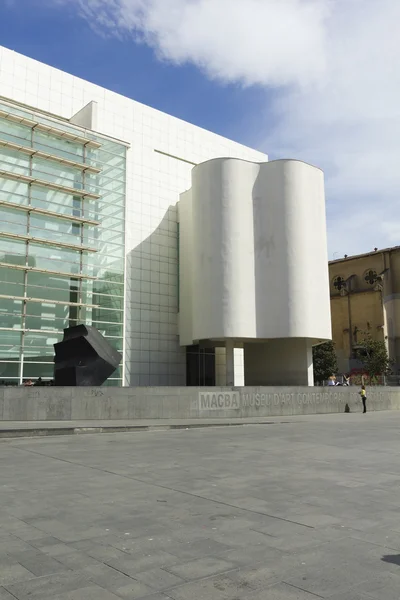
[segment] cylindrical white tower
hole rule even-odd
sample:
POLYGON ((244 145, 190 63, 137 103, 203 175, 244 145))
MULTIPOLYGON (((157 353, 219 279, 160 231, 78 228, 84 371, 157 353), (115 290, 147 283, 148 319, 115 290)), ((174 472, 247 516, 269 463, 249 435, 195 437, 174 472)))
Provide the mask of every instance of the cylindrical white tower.
POLYGON ((184 254, 180 270, 181 292, 181 314, 180 325, 181 343, 188 344, 198 340, 240 340, 246 344, 263 341, 272 352, 271 340, 307 340, 306 346, 309 350, 314 342, 331 338, 330 304, 323 172, 319 169, 297 160, 282 160, 258 164, 235 159, 215 159, 199 165, 193 169, 191 191, 182 196, 180 204, 181 258, 184 254))

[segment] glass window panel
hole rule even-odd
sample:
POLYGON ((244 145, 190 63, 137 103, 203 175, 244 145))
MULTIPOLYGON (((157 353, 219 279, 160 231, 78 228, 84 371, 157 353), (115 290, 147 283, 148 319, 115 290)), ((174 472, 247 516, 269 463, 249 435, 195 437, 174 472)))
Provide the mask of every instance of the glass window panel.
POLYGON ((23 379, 37 379, 40 377, 43 379, 53 379, 54 375, 54 363, 32 362, 24 361, 23 368, 23 379))
POLYGON ((2 331, 0 337, 0 360, 6 360, 19 359, 21 352, 21 332, 16 330, 10 330, 8 331, 2 331))
POLYGON ((125 170, 123 162, 118 158, 118 164, 114 165, 107 163, 101 165, 100 167, 100 162, 98 167, 102 169, 100 174, 96 175, 100 180, 100 181, 112 179, 117 181, 124 182, 125 178, 125 170))
POLYGON ((24 241, 14 240, 3 238, 0 237, 0 262, 12 264, 24 265, 26 261, 25 257, 26 253, 26 244, 24 241))
POLYGON ((122 338, 110 337, 111 338, 107 338, 111 346, 120 352, 122 352, 123 344, 123 340, 122 338))
MULTIPOLYGON (((123 311, 124 305, 124 298, 119 296, 110 296, 96 293, 92 293, 92 304, 99 305, 103 311, 105 309, 110 309, 119 311, 123 311)), ((120 323, 121 318, 117 319, 120 323)), ((90 299, 90 296, 87 297, 90 299)))
POLYGON ((121 215, 123 215, 122 209, 124 208, 124 195, 120 193, 117 193, 109 191, 104 191, 106 192, 102 193, 101 201, 97 200, 91 200, 93 209, 95 209, 98 214, 106 215, 108 210, 108 216, 116 216, 112 209, 113 206, 117 208, 121 209, 121 215))
POLYGON ((105 244, 109 244, 105 252, 108 254, 111 250, 115 251, 113 253, 117 255, 124 255, 124 248, 122 243, 123 239, 122 237, 124 229, 122 226, 122 232, 115 229, 106 228, 103 223, 103 227, 98 229, 96 232, 93 232, 98 240, 102 242, 101 250, 105 244))
POLYGON ((27 290, 27 297, 41 298, 49 300, 55 300, 61 302, 77 302, 77 296, 79 289, 79 280, 61 277, 56 275, 51 275, 43 273, 28 272, 27 279, 28 283, 27 290))
POLYGON ((83 162, 83 146, 72 142, 68 140, 64 140, 36 130, 33 137, 33 146, 42 151, 72 160, 83 162))
MULTIPOLYGON (((96 254, 84 252, 82 254, 83 265, 92 265, 102 270, 103 274, 101 276, 103 278, 111 279, 118 276, 122 274, 124 270, 124 262, 123 257, 107 256, 102 253, 96 254)), ((98 277, 100 277, 100 273, 99 272, 98 277)))
POLYGON ((102 176, 98 176, 97 184, 92 183, 102 190, 102 197, 106 202, 110 202, 110 196, 112 193, 116 201, 120 202, 124 202, 125 180, 120 181, 102 176))
MULTIPOLYGON (((123 243, 123 239, 121 235, 124 233, 125 228, 125 224, 124 220, 120 217, 113 215, 113 217, 107 217, 106 218, 102 215, 102 228, 93 227, 93 233, 96 233, 99 237, 104 227, 107 231, 110 230, 110 236, 115 234, 119 235, 119 241, 121 245, 123 243)), ((85 215, 89 218, 92 218, 87 214, 85 215)))
POLYGON ((56 304, 50 301, 41 303, 37 302, 27 302, 26 309, 26 329, 45 330, 52 330, 59 331, 67 327, 68 328, 70 307, 66 305, 56 304))
POLYGON ((85 189, 89 186, 95 186, 103 190, 112 191, 123 194, 125 186, 125 174, 123 170, 110 169, 104 166, 103 165, 101 173, 95 173, 87 172, 85 175, 85 189))
POLYGON ((102 201, 108 204, 114 204, 117 206, 123 206, 124 202, 125 183, 117 183, 110 189, 106 186, 101 186, 102 194, 102 201))
POLYGON ((24 355, 27 359, 33 356, 54 356, 54 349, 53 345, 61 340, 63 336, 63 332, 53 332, 49 333, 33 332, 27 332, 24 336, 24 355))
POLYGON ((80 267, 80 255, 79 251, 58 248, 46 246, 41 246, 37 244, 29 243, 29 255, 33 262, 32 266, 43 269, 60 271, 64 272, 79 273, 80 267))
POLYGON ((81 321, 81 322, 86 324, 88 325, 92 325, 92 308, 86 307, 81 307, 80 315, 81 321))
POLYGON ((0 177, 0 191, 2 198, 11 202, 22 203, 27 203, 28 195, 28 184, 3 178, 0 177), (27 200, 25 202, 19 201, 18 198, 20 197, 27 200))
POLYGON ((125 164, 126 148, 122 146, 118 147, 116 145, 112 146, 107 144, 103 139, 102 142, 102 147, 96 150, 97 161, 105 165, 108 165, 119 168, 124 168, 125 164))
POLYGON ((70 243, 76 245, 81 245, 81 226, 69 221, 32 213, 30 221, 30 234, 35 237, 45 239, 70 243))
POLYGON ((111 204, 102 203, 101 209, 95 205, 94 201, 85 200, 85 216, 91 219, 96 220, 100 220, 104 227, 104 220, 108 217, 117 218, 121 221, 125 220, 124 219, 124 206, 116 206, 111 203, 111 204))
POLYGON ((123 351, 123 338, 121 337, 118 339, 113 339, 112 342, 113 347, 117 350, 122 353, 123 351))
POLYGON ((0 154, 0 169, 6 171, 18 174, 26 175, 30 175, 30 157, 26 154, 5 148, 2 148, 0 154))
POLYGON ((107 152, 124 157, 126 153, 126 146, 125 146, 120 143, 108 138, 102 138, 102 145, 100 149, 99 148, 99 152, 107 152))
MULTIPOLYGON (((22 328, 22 313, 16 314, 11 314, 3 313, 0 309, 0 328, 3 328, 21 330, 22 328)), ((4 331, 0 330, 0 336, 3 336, 4 331)))
POLYGON ((68 221, 45 215, 38 214, 32 213, 30 222, 30 226, 34 228, 45 230, 53 231, 58 232, 65 234, 70 234, 72 230, 72 223, 68 221))
MULTIPOLYGON (((97 328, 101 332, 103 336, 108 337, 115 338, 119 337, 123 335, 123 324, 116 324, 106 323, 97 320, 93 317, 92 322, 93 326, 97 328)), ((111 341, 113 340, 108 340, 111 341)))
POLYGON ((84 266, 90 266, 94 268, 96 277, 103 279, 110 279, 124 276, 123 275, 124 267, 124 262, 123 257, 104 256, 103 254, 93 254, 85 257, 83 261, 84 266))
POLYGON ((31 128, 14 123, 6 120, 7 119, 0 118, 0 137, 3 139, 26 146, 31 146, 30 139, 31 141, 31 128))
POLYGON ((5 293, 16 296, 23 296, 24 271, 10 268, 6 268, 0 267, 0 293, 5 293))
POLYGON ((122 385, 122 379, 109 379, 105 382, 104 381, 103 386, 110 387, 121 387, 122 385))
MULTIPOLYGON (((14 300, 1 298, 0 301, 0 328, 4 328, 21 329, 22 323, 22 301, 18 301, 14 300)), ((3 332, 0 332, 0 336, 3 337, 3 332)))
MULTIPOLYGON (((18 297, 20 298, 24 296, 24 283, 18 283, 10 281, 9 282, 1 280, 3 279, 2 271, 5 269, 0 268, 0 294, 6 294, 10 296, 18 297)), ((23 274, 23 271, 19 271, 18 274, 23 274)), ((1 305, 1 298, 0 303, 1 305)))
POLYGON ((80 169, 68 167, 56 162, 37 158, 34 157, 32 163, 32 174, 34 177, 69 187, 73 187, 79 190, 83 188, 83 177, 82 172, 80 169))
POLYGON ((4 232, 10 232, 22 235, 26 235, 27 231, 27 213, 23 211, 19 210, 11 209, 1 206, 0 209, 1 218, 0 221, 0 230, 4 232))
POLYGON ((93 281, 89 281, 85 280, 82 281, 82 289, 84 294, 97 290, 105 286, 112 291, 111 293, 119 296, 124 295, 124 285, 123 281, 125 276, 121 273, 115 280, 109 279, 104 279, 104 278, 93 281))
POLYGON ((120 312, 106 311, 108 312, 101 312, 101 309, 92 308, 92 322, 97 323, 99 327, 106 328, 107 330, 107 335, 114 337, 118 337, 122 335, 122 331, 123 321, 122 323, 123 314, 120 312))
POLYGON ((93 289, 86 288, 85 291, 88 295, 99 296, 99 302, 103 297, 106 302, 108 297, 113 297, 117 298, 117 302, 119 303, 123 302, 124 297, 123 295, 124 291, 123 286, 114 283, 109 281, 93 281, 93 289))
POLYGON ((67 243, 77 248, 77 251, 81 245, 81 241, 80 236, 74 235, 62 234, 61 232, 53 231, 49 229, 40 229, 35 227, 30 229, 30 234, 31 236, 40 240, 47 240, 53 242, 55 247, 60 242, 67 243))
POLYGON ((16 361, 12 362, 0 362, 0 385, 5 380, 9 378, 19 378, 20 363, 16 361))
POLYGON ((35 206, 58 212, 58 207, 66 207, 72 210, 73 200, 73 196, 60 191, 51 190, 38 186, 32 188, 32 205, 35 206))

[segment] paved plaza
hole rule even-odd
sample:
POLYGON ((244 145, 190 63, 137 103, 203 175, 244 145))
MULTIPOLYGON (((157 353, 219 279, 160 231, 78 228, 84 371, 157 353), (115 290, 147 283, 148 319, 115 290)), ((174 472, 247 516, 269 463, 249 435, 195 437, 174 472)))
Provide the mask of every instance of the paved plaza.
POLYGON ((398 600, 400 596, 400 413, 378 413, 313 416, 265 425, 111 434, 80 435, 30 439, 4 439, 0 441, 0 600, 108 600, 145 598, 151 600, 313 600, 324 597, 333 600, 398 600))

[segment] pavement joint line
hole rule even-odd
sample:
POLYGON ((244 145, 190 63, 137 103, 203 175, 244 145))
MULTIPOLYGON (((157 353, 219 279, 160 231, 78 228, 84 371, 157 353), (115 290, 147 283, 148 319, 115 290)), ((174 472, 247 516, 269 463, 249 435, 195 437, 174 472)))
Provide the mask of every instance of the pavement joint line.
POLYGON ((264 512, 248 509, 215 499, 209 498, 183 490, 177 489, 132 477, 90 465, 86 465, 78 462, 71 461, 57 457, 47 455, 39 452, 18 447, 11 446, 11 447, 52 460, 57 460, 69 464, 98 471, 102 473, 105 473, 154 487, 176 493, 180 493, 188 496, 231 508, 245 512, 269 517, 280 521, 298 525, 308 529, 315 529, 315 527, 299 522, 269 514, 264 512))
POLYGON ((267 537, 270 537, 274 539, 277 539, 277 536, 272 535, 265 532, 260 531, 256 529, 250 528, 250 531, 255 531, 253 532, 259 533, 267 537))
POLYGON ((17 596, 15 596, 12 592, 7 589, 7 587, 3 586, 0 587, 1 590, 1 587, 14 598, 17 600, 18 600, 17 596))
MULTIPOLYGON (((195 579, 185 579, 180 574, 179 576, 183 581, 183 582, 166 589, 169 590, 176 589, 184 586, 193 582, 199 582, 208 580, 218 576, 225 575, 241 570, 241 566, 236 566, 236 567, 223 570, 212 573, 212 574, 194 578, 195 579)), ((192 558, 191 560, 184 563, 176 563, 180 565, 182 564, 187 565, 198 560, 201 558, 219 558, 211 555, 206 556, 208 557, 202 557, 192 558)), ((169 574, 176 575, 171 571, 170 571, 168 566, 160 567, 169 574)), ((164 589, 161 593, 167 593, 164 589)), ((138 600, 145 600, 145 596, 143 599, 141 598, 138 600)), ((170 565, 171 568, 176 565, 170 565)))
MULTIPOLYGON (((133 581, 137 582, 139 581, 124 571, 121 570, 104 561, 102 561, 102 565, 103 564, 117 572, 128 577, 133 581)), ((125 553, 128 555, 129 557, 129 553, 125 553)))
POLYGON ((318 594, 316 594, 305 589, 294 585, 289 583, 285 581, 280 582, 296 590, 298 590, 306 593, 317 598, 323 599, 324 597, 318 594))

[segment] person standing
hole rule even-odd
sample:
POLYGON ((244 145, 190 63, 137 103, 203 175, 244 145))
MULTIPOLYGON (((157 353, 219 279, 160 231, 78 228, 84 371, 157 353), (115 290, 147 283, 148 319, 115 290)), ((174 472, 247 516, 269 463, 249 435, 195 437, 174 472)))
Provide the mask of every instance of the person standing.
POLYGON ((359 394, 360 394, 363 405, 363 413, 365 413, 367 412, 366 407, 366 401, 367 399, 365 385, 362 385, 359 394))

